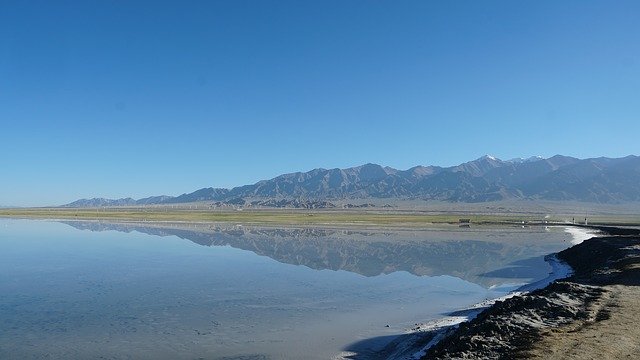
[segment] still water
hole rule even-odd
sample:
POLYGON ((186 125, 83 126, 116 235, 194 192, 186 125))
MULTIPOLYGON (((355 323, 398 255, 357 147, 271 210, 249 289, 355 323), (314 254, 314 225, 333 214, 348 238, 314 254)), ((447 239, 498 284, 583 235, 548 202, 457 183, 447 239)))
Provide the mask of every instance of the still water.
MULTIPOLYGON (((546 277, 550 269, 542 257, 570 246, 571 235, 560 228, 470 228, 445 227, 426 230, 343 230, 292 228, 284 229, 202 224, 115 224, 100 222, 64 222, 0 219, 0 359, 62 358, 67 359, 113 358, 118 359, 330 359, 357 344, 369 344, 361 340, 402 334, 415 323, 432 320, 485 299, 499 297, 522 284, 546 277)), ((370 347, 385 345, 373 342, 370 347)))

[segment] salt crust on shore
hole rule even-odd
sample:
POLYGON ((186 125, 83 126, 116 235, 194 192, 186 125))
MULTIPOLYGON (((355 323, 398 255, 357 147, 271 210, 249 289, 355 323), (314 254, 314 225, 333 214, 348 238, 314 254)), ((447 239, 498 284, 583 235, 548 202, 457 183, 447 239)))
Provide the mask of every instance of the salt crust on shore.
POLYGON ((572 266, 574 273, 570 278, 555 282, 542 289, 498 303, 477 316, 474 320, 460 325, 455 331, 429 350, 423 358, 444 359, 476 358, 507 359, 519 358, 604 359, 637 358, 640 351, 640 329, 637 325, 637 315, 640 309, 638 297, 640 284, 640 229, 601 226, 596 228, 606 234, 560 252, 557 256, 572 266))
MULTIPOLYGON (((484 310, 498 302, 517 296, 525 295, 529 292, 546 287, 556 280, 563 279, 571 276, 573 272, 571 267, 557 258, 553 253, 544 258, 552 269, 547 277, 538 281, 524 285, 504 296, 483 301, 468 308, 453 312, 445 317, 419 324, 412 328, 392 342, 386 348, 386 352, 380 356, 385 359, 406 360, 414 360, 421 359, 429 349, 437 344, 462 323, 467 322, 475 318, 484 310)), ((571 236, 570 244, 575 245, 599 234, 595 230, 571 226, 567 226, 564 230, 571 236)), ((356 353, 344 352, 333 359, 335 360, 354 359, 358 358, 356 353)), ((561 299, 561 306, 571 306, 571 299, 561 299)))
POLYGON ((565 227, 565 232, 569 233, 572 237, 571 244, 576 245, 595 236, 599 235, 599 232, 591 229, 579 227, 571 226, 565 227))
MULTIPOLYGON (((560 260, 553 254, 544 258, 552 268, 552 270, 547 277, 538 281, 528 284, 522 286, 516 290, 502 297, 484 301, 473 306, 466 310, 466 316, 449 316, 441 319, 421 324, 409 332, 434 332, 433 338, 422 348, 409 357, 400 357, 397 359, 420 359, 425 355, 427 350, 439 342, 453 326, 457 326, 461 323, 474 319, 478 314, 498 301, 502 301, 516 296, 520 296, 532 291, 546 287, 554 281, 572 276, 572 268, 560 260)), ((571 244, 575 245, 595 236, 597 232, 590 229, 569 226, 564 229, 572 237, 571 244)), ((465 310, 452 313, 455 314, 465 313, 465 310)))
MULTIPOLYGON (((425 355, 428 349, 432 347, 445 337, 448 332, 453 328, 464 322, 470 321, 478 316, 482 311, 498 302, 517 296, 522 296, 534 290, 544 288, 556 280, 565 278, 571 276, 572 272, 571 267, 561 261, 554 255, 550 255, 544 258, 551 265, 552 270, 546 278, 529 284, 525 284, 516 290, 504 296, 495 299, 487 300, 474 305, 468 309, 454 312, 452 315, 438 320, 422 324, 411 330, 422 332, 434 332, 433 338, 421 349, 410 356, 397 357, 394 359, 420 359, 425 355), (457 314, 465 314, 465 316, 454 316, 457 314)), ((569 305, 570 301, 565 304, 569 305)))

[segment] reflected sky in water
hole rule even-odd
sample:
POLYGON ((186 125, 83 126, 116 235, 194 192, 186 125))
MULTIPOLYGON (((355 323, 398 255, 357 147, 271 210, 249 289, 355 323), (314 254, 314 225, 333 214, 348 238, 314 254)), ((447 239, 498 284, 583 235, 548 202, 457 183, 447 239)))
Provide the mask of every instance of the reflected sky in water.
POLYGON ((519 284, 546 277, 549 269, 541 256, 569 246, 569 235, 559 228, 508 228, 459 229, 452 227, 422 231, 377 230, 283 229, 216 225, 154 224, 113 224, 97 222, 55 222, 0 219, 0 358, 95 358, 105 356, 116 358, 191 358, 327 359, 352 342, 372 337, 401 333, 414 323, 434 319, 446 313, 503 294, 519 284))

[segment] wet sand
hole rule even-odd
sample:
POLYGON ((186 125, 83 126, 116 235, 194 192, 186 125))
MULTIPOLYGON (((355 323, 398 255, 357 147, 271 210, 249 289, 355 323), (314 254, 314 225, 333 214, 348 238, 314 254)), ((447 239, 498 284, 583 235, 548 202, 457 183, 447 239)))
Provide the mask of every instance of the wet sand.
POLYGON ((486 358, 499 359, 529 358, 589 359, 636 358, 640 352, 640 328, 637 324, 640 316, 640 235, 637 229, 597 228, 611 235, 591 239, 558 253, 558 257, 575 269, 571 277, 553 283, 545 288, 499 302, 479 314, 474 320, 462 324, 426 352, 422 359, 486 358))

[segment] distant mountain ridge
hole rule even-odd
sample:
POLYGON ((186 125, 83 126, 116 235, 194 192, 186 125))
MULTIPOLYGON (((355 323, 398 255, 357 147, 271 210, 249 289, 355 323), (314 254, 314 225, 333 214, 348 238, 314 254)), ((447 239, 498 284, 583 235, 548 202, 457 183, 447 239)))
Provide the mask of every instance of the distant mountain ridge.
POLYGON ((608 203, 640 201, 640 157, 632 155, 621 158, 601 158, 580 159, 559 155, 548 158, 534 157, 523 159, 514 159, 505 161, 488 155, 453 167, 417 166, 404 171, 371 163, 346 169, 315 169, 310 171, 285 174, 250 185, 239 186, 232 189, 206 188, 178 196, 158 196, 135 200, 131 198, 115 199, 96 198, 79 200, 63 206, 68 207, 130 206, 141 205, 186 203, 204 201, 236 201, 240 199, 295 199, 299 198, 328 201, 343 199, 388 198, 417 199, 462 202, 480 202, 510 199, 524 199, 608 203))

